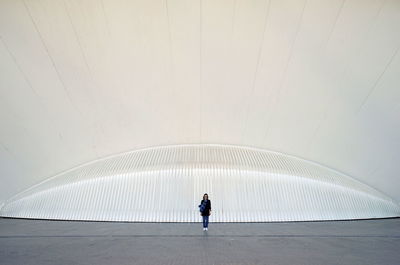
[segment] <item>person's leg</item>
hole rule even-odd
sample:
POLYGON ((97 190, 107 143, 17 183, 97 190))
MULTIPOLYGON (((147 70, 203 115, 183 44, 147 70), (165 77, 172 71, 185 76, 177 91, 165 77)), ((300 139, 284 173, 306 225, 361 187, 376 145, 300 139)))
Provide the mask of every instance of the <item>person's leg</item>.
POLYGON ((205 216, 205 228, 208 228, 209 216, 205 216))
POLYGON ((206 228, 206 216, 202 216, 203 222, 203 228, 206 228))

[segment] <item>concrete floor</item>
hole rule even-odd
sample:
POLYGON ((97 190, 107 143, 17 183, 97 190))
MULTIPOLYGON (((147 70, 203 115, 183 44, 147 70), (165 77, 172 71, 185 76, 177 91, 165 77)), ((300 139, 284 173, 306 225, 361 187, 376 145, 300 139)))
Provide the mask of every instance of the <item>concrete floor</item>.
POLYGON ((79 222, 29 220, 0 218, 0 264, 12 265, 47 264, 89 264, 93 265, 112 264, 140 264, 187 265, 194 264, 237 265, 242 264, 301 265, 358 264, 362 265, 375 264, 400 264, 400 218, 375 220, 326 222, 268 223, 210 223, 209 232, 203 232, 200 223, 125 223, 79 222))

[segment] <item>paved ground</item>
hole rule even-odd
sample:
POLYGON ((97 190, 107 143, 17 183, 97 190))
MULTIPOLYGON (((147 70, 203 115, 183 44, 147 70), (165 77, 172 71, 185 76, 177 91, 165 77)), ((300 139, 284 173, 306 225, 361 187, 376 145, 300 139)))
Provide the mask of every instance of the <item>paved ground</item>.
POLYGON ((377 220, 326 222, 268 223, 210 223, 209 232, 203 232, 200 223, 122 223, 53 221, 8 219, 0 218, 0 264, 12 265, 47 264, 67 265, 84 264, 98 265, 107 264, 116 264, 187 265, 194 264, 209 265, 269 264, 274 265, 310 265, 349 264, 353 265, 384 264, 400 265, 400 218, 377 220))

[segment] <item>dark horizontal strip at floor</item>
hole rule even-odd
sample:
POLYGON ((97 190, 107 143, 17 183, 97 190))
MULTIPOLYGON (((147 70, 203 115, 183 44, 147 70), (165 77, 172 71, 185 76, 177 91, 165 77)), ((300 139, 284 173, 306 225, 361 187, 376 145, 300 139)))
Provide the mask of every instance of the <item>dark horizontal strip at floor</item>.
POLYGON ((18 235, 4 236, 0 236, 0 239, 20 238, 24 239, 35 238, 163 238, 186 237, 190 238, 197 237, 203 237, 226 238, 234 238, 238 237, 259 238, 389 238, 400 239, 400 236, 380 235, 210 235, 206 234, 200 235, 18 235))

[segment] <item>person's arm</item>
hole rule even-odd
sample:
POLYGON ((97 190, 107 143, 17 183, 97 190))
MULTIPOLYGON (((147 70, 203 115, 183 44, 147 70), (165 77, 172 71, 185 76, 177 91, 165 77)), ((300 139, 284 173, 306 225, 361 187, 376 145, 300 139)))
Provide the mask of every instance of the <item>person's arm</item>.
MULTIPOLYGON (((203 200, 201 200, 199 207, 201 207, 201 206, 203 202, 203 200)), ((200 212, 200 215, 202 215, 202 212, 200 212)))
POLYGON ((209 211, 211 215, 211 201, 209 199, 209 206, 210 208, 209 211))

